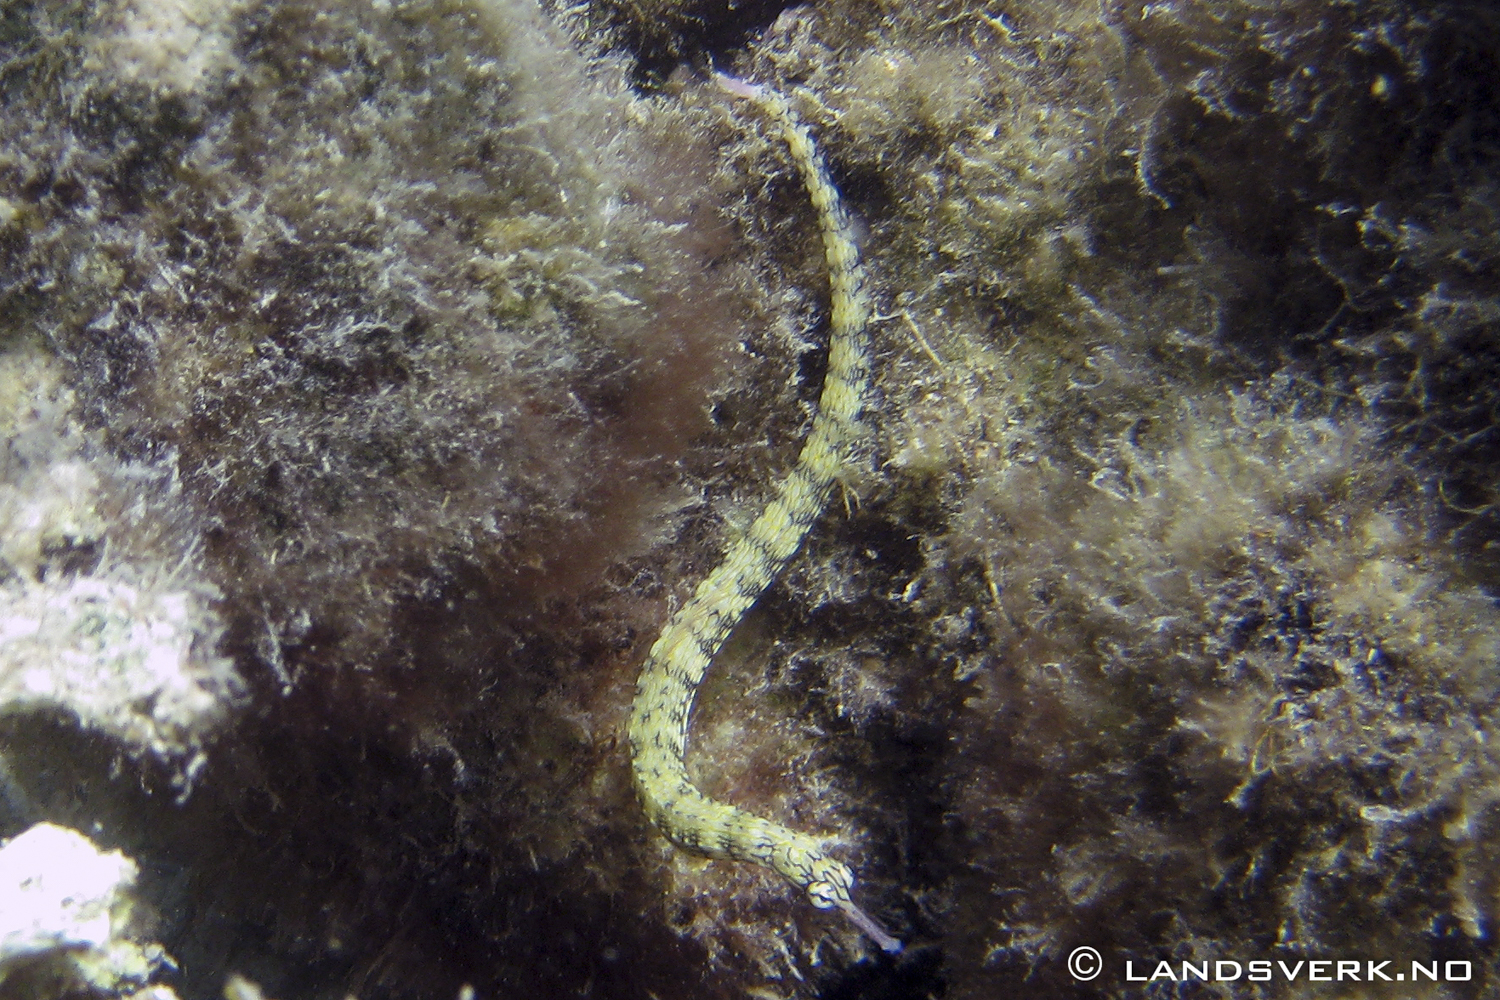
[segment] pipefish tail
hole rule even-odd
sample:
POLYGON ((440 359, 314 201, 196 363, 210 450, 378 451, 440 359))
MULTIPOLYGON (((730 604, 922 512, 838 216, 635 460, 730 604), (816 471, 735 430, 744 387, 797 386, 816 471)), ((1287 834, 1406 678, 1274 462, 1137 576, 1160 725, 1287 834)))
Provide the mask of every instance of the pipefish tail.
POLYGON ((817 412, 793 470, 776 487, 774 496, 750 527, 672 617, 652 647, 640 674, 628 730, 635 779, 647 816, 676 846, 709 856, 752 862, 771 868, 805 890, 815 907, 837 908, 886 952, 899 953, 903 944, 852 902, 853 871, 827 854, 818 840, 704 795, 691 782, 684 763, 690 712, 697 688, 727 636, 799 548, 811 525, 821 516, 834 481, 847 460, 871 381, 867 324, 871 311, 851 222, 811 136, 782 97, 772 90, 716 73, 716 82, 731 93, 754 102, 779 129, 818 215, 832 292, 828 362, 817 412))

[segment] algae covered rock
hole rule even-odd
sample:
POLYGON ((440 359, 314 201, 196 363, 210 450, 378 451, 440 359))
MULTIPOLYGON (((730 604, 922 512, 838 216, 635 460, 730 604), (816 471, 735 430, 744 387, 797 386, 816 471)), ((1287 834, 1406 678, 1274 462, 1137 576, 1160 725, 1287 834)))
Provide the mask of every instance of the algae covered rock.
POLYGON ((1379 980, 1182 982, 1186 963, 1389 959, 1473 970, 1423 995, 1493 996, 1497 868, 1496 248, 1499 22, 1485 4, 1255 2, 735 4, 465 0, 320 5, 296 0, 28 0, 0 10, 0 390, 10 406, 0 508, 0 694, 6 834, 43 820, 93 830, 137 860, 185 995, 217 995, 232 974, 275 996, 772 996, 1387 995, 1379 980), (794 458, 821 383, 828 294, 815 215, 772 130, 708 83, 708 65, 778 89, 815 135, 857 225, 875 299, 876 385, 857 459, 807 543, 734 635, 698 695, 688 768, 706 792, 833 841, 860 872, 860 895, 909 945, 892 961, 763 871, 684 856, 649 828, 633 796, 622 736, 636 670, 663 622, 745 528, 794 458), (1101 975, 1080 982, 1066 961, 1083 944, 1101 951, 1101 975))
MULTIPOLYGON (((158 944, 139 941, 131 890, 139 872, 137 866, 118 852, 103 852, 77 831, 41 822, 0 845, 0 888, 5 902, 0 907, 0 986, 10 996, 135 995, 147 989, 150 978, 172 963, 158 944)), ((150 995, 165 1000, 174 996, 168 986, 149 986, 150 995)))

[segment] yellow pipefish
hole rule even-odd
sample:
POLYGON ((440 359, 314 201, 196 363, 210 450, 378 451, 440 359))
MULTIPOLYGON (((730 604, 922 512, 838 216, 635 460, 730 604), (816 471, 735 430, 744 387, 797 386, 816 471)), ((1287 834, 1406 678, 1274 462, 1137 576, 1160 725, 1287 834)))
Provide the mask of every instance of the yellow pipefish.
POLYGON ((754 862, 771 868, 804 889, 818 908, 837 907, 887 952, 900 952, 902 944, 852 902, 853 872, 828 854, 816 839, 705 796, 690 782, 684 763, 689 716, 696 689, 726 637, 800 546, 811 525, 821 514, 833 483, 847 459, 870 382, 870 362, 866 327, 870 312, 858 250, 839 195, 809 133, 778 93, 718 74, 716 82, 734 94, 753 100, 778 126, 818 213, 832 291, 828 362, 818 410, 795 467, 777 487, 774 498, 693 594, 674 614, 651 649, 638 681, 628 733, 636 782, 648 817, 674 844, 705 855, 754 862))

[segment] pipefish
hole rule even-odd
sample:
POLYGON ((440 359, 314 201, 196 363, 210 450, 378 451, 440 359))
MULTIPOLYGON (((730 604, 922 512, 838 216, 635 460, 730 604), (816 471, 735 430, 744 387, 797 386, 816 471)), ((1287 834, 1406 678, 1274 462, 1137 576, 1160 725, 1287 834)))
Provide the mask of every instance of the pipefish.
POLYGON ((793 470, 776 486, 772 500, 686 602, 677 609, 652 647, 639 676, 628 732, 636 784, 648 818, 676 845, 707 856, 753 862, 773 869, 804 890, 817 908, 837 908, 886 952, 898 953, 903 945, 852 901, 853 871, 827 854, 819 840, 703 795, 689 779, 684 762, 691 706, 701 681, 726 638, 801 545, 812 524, 821 516, 834 482, 848 458, 871 381, 867 326, 871 309, 852 224, 812 136, 779 93, 716 73, 715 81, 731 93, 754 102, 779 129, 818 216, 831 287, 830 335, 827 366, 817 412, 793 470))

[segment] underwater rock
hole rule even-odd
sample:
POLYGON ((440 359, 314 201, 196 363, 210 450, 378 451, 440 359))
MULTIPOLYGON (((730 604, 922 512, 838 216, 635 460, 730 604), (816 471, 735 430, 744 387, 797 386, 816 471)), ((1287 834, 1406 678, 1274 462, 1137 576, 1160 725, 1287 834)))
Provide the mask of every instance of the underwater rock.
POLYGON ((0 845, 0 988, 13 996, 149 995, 157 1000, 169 1000, 176 995, 167 986, 147 984, 158 971, 172 964, 159 945, 136 941, 131 890, 139 871, 136 865, 117 851, 105 853, 74 830, 41 822, 0 845))

